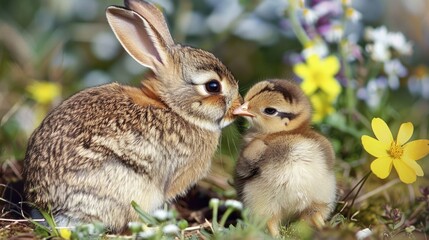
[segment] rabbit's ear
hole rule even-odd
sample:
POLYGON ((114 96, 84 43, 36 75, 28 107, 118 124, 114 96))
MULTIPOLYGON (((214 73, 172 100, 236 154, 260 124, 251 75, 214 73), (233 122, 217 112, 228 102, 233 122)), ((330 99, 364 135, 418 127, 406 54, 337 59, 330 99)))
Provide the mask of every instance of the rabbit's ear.
POLYGON ((159 68, 166 64, 168 53, 167 46, 165 41, 157 30, 144 18, 137 13, 131 10, 114 6, 109 6, 106 11, 106 15, 111 28, 122 45, 133 58, 141 64, 152 69, 156 73, 158 73, 159 68))
POLYGON ((175 44, 168 28, 168 26, 162 13, 159 9, 152 4, 143 0, 124 0, 126 8, 130 9, 136 12, 147 20, 158 32, 164 40, 168 46, 175 44))

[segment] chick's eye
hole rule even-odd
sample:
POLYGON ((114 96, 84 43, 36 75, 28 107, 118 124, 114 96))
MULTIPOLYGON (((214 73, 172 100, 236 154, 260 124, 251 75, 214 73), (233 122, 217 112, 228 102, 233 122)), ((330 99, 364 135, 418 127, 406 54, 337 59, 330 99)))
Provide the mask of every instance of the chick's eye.
POLYGON ((221 85, 219 81, 215 80, 211 80, 205 84, 206 91, 210 93, 217 93, 221 92, 221 85))
POLYGON ((264 113, 268 115, 273 115, 277 113, 277 110, 274 108, 269 107, 264 109, 264 113))

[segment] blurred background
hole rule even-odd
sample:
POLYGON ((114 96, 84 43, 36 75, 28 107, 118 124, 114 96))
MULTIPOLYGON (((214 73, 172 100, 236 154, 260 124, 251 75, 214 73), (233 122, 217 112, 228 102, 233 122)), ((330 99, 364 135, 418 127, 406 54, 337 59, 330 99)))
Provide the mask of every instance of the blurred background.
MULTIPOLYGON (((3 171, 2 181, 12 181, 20 176, 19 166, 11 167, 13 162, 24 158, 27 141, 30 135, 50 109, 74 93, 88 87, 111 82, 116 82, 138 86, 147 70, 129 57, 114 36, 106 21, 105 10, 108 5, 124 5, 121 0, 7 0, 2 2, 0 14, 0 161, 3 171), (5 168, 12 168, 8 175, 5 168)), ((292 30, 290 21, 285 13, 289 3, 284 0, 153 0, 163 10, 175 41, 212 52, 227 66, 239 81, 240 91, 244 94, 252 84, 267 78, 282 78, 297 79, 291 68, 299 60, 302 47, 292 30)), ((359 0, 351 4, 361 15, 360 21, 349 28, 357 44, 364 48, 362 43, 365 27, 386 26, 390 31, 403 33, 413 44, 413 54, 401 59, 406 71, 400 77, 400 86, 389 94, 394 112, 388 115, 397 129, 400 123, 412 120, 416 127, 416 138, 428 138, 429 62, 429 0, 359 0)), ((332 121, 315 125, 330 136, 336 146, 337 154, 342 161, 351 162, 361 159, 362 149, 356 135, 332 129, 332 121), (352 143, 347 145, 348 137, 352 143)), ((213 173, 222 175, 231 171, 237 154, 243 122, 239 121, 236 125, 227 128, 222 139, 222 146, 216 158, 216 163, 220 170, 213 173)), ((383 105, 377 109, 364 110, 367 121, 385 110, 383 105)), ((216 184, 225 186, 227 178, 215 178, 216 184)), ((358 127, 364 133, 371 131, 363 125, 358 127)), ((363 98, 359 103, 363 110, 367 103, 363 98)))

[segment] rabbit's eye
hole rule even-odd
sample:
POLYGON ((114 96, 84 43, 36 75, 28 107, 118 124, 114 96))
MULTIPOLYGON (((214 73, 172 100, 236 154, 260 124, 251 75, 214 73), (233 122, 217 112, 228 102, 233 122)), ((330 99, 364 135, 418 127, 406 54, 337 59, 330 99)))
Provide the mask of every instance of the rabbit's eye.
POLYGON ((205 84, 206 91, 210 93, 219 93, 221 90, 221 85, 219 81, 215 80, 211 80, 205 84))
POLYGON ((264 109, 264 113, 268 115, 273 115, 277 113, 277 110, 274 108, 268 107, 264 109))

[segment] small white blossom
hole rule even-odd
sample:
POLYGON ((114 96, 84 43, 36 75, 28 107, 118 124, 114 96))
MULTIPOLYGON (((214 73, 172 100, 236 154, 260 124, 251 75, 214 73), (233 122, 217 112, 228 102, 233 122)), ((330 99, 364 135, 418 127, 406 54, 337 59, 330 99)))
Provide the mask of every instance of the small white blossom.
POLYGON ((351 7, 347 7, 345 10, 345 15, 347 18, 348 19, 352 21, 353 22, 357 22, 362 19, 362 14, 353 8, 351 7))
POLYGON ((168 211, 162 209, 159 209, 155 210, 152 214, 154 217, 160 221, 164 221, 172 217, 172 213, 168 211))
POLYGON ((364 228, 366 229, 361 230, 356 233, 356 236, 357 240, 362 240, 366 238, 371 236, 372 235, 372 231, 368 228, 364 228))
POLYGON ((220 200, 217 198, 212 198, 211 200, 210 198, 209 204, 210 208, 216 207, 220 206, 219 205, 220 200))
POLYGON ((151 228, 149 228, 144 231, 139 233, 138 235, 139 237, 144 239, 148 239, 154 236, 156 233, 155 229, 151 228))
POLYGON ((429 75, 426 75, 422 76, 411 76, 408 81, 407 83, 409 91, 414 95, 423 97, 425 99, 429 99, 429 75))
POLYGON ((397 51, 399 53, 403 55, 410 55, 412 52, 412 46, 411 42, 407 42, 404 35, 400 32, 391 32, 393 33, 389 33, 388 40, 389 43, 391 47, 397 51))
POLYGON ((308 8, 304 8, 302 13, 303 15, 304 21, 308 24, 314 24, 319 18, 319 16, 312 10, 308 8))
POLYGON ((388 85, 387 81, 389 80, 385 79, 387 78, 381 77, 377 79, 371 79, 368 83, 366 87, 362 88, 359 89, 357 93, 358 98, 364 100, 369 107, 374 109, 375 108, 379 107, 382 98, 388 85))
POLYGON ((141 229, 142 225, 142 223, 138 222, 130 222, 128 223, 128 227, 132 232, 139 231, 141 229))
POLYGON ((306 46, 302 52, 302 54, 304 57, 306 59, 312 55, 317 55, 321 58, 325 57, 328 55, 329 51, 327 45, 322 41, 314 41, 316 42, 312 42, 309 46, 306 46))
POLYGON ((322 1, 320 2, 314 6, 312 8, 315 13, 319 18, 326 15, 330 14, 337 15, 341 13, 342 11, 342 7, 340 2, 336 1, 322 1))
POLYGON ((390 47, 396 51, 400 54, 404 55, 408 55, 412 53, 412 44, 409 42, 407 42, 403 34, 399 32, 388 32, 385 26, 382 26, 377 28, 367 28, 365 31, 365 38, 368 40, 373 41, 373 45, 367 45, 367 51, 370 53, 373 60, 378 61, 384 62, 390 59, 390 47))
POLYGON ((225 206, 227 207, 231 207, 238 210, 242 210, 243 208, 243 204, 239 201, 230 199, 225 201, 225 206))
POLYGON ((381 42, 376 42, 373 44, 368 44, 366 47, 366 51, 370 53, 371 58, 375 61, 381 62, 385 62, 389 60, 391 58, 391 54, 389 50, 388 45, 384 44, 381 42))
POLYGON ((388 32, 386 27, 384 26, 380 26, 382 27, 374 28, 376 29, 370 27, 366 28, 365 31, 365 37, 367 40, 371 40, 375 42, 381 42, 385 44, 389 44, 388 43, 389 32, 388 32))
POLYGON ((331 26, 328 31, 324 35, 327 41, 329 42, 336 43, 340 41, 343 38, 344 34, 344 30, 342 26, 338 24, 334 24, 336 25, 331 25, 331 26))
POLYGON ((387 61, 384 65, 384 70, 387 75, 388 75, 388 79, 389 87, 392 89, 398 89, 400 83, 398 78, 403 77, 407 75, 407 70, 398 59, 394 59, 390 61, 387 61))
POLYGON ((166 234, 172 235, 173 234, 178 234, 180 230, 179 227, 173 224, 169 224, 163 227, 163 232, 166 234))

